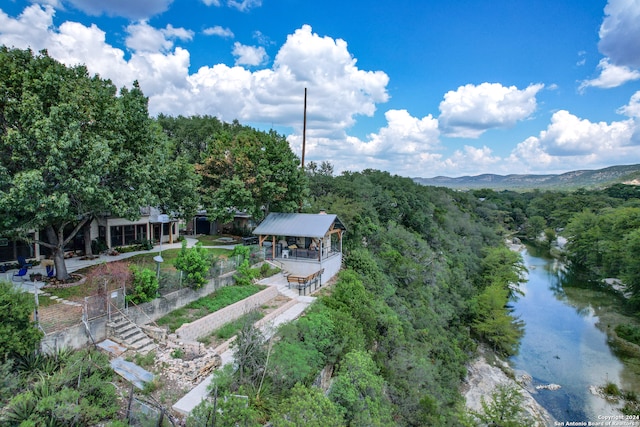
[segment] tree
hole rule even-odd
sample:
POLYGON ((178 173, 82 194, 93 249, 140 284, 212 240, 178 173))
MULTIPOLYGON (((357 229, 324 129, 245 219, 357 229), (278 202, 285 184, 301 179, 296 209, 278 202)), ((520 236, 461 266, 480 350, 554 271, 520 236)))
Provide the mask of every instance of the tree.
POLYGON ((207 281, 207 274, 211 265, 211 256, 206 248, 203 248, 200 242, 191 248, 188 249, 186 240, 184 240, 181 245, 181 249, 175 262, 175 267, 186 274, 186 280, 189 285, 196 289, 202 287, 207 281))
POLYGON ((208 156, 204 163, 198 166, 198 170, 202 177, 202 191, 203 201, 210 217, 224 222, 232 219, 236 210, 244 211, 259 220, 271 210, 289 212, 296 210, 304 195, 307 181, 306 176, 299 167, 299 160, 292 151, 286 139, 274 131, 268 133, 250 129, 243 129, 230 138, 218 138, 210 142, 208 156))
POLYGON ((509 297, 513 296, 514 286, 524 281, 527 270, 522 262, 522 258, 520 254, 503 246, 490 247, 481 262, 481 286, 487 286, 496 284, 508 290, 509 297))
POLYGON ((498 385, 495 391, 491 395, 491 399, 487 402, 483 396, 481 400, 482 411, 478 412, 472 412, 473 416, 477 418, 483 425, 492 426, 513 427, 517 427, 536 424, 523 408, 523 403, 524 399, 520 391, 514 385, 498 385))
POLYGON ((30 294, 16 290, 11 283, 5 282, 0 282, 0 359, 5 359, 6 357, 33 352, 37 347, 43 335, 31 318, 36 303, 30 294))
POLYGON ((519 346, 519 341, 524 333, 524 327, 523 322, 513 318, 510 314, 510 310, 507 306, 509 299, 508 290, 502 286, 496 283, 491 285, 484 289, 480 295, 474 300, 475 312, 475 319, 472 324, 473 330, 481 337, 493 345, 494 350, 499 351, 509 356, 515 354, 519 346))
POLYGON ((329 398, 345 409, 347 424, 357 426, 388 426, 393 424, 391 405, 384 393, 385 384, 384 380, 380 375, 370 355, 366 352, 356 351, 347 354, 341 363, 338 373, 329 391, 329 398))
POLYGON ((116 88, 111 82, 89 74, 84 66, 67 67, 48 56, 46 50, 35 56, 32 51, 1 47, 0 55, 0 230, 26 240, 34 230, 44 230, 37 243, 52 251, 58 279, 65 280, 68 276, 64 259, 64 248, 91 219, 107 212, 113 216, 135 219, 140 216, 140 207, 156 204, 159 200, 155 192, 159 180, 158 167, 162 165, 164 144, 159 131, 148 116, 147 101, 136 82, 131 89, 123 88, 118 96, 116 88))
POLYGON ((276 427, 296 427, 300 426, 313 427, 336 427, 346 425, 340 407, 327 398, 319 388, 313 386, 309 387, 300 384, 296 384, 293 388, 290 396, 282 401, 279 407, 277 414, 272 418, 271 423, 276 427))
POLYGON ((238 334, 236 340, 233 341, 231 345, 235 362, 237 366, 237 375, 239 384, 256 384, 258 379, 261 378, 263 372, 266 367, 267 356, 266 341, 265 337, 261 331, 251 323, 247 322, 238 334))

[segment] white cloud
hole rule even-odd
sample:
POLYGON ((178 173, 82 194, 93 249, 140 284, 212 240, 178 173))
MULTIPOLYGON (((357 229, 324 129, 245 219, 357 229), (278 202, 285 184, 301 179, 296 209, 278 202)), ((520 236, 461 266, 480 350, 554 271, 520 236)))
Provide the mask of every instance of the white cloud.
POLYGON ((599 33, 600 39, 598 46, 600 51, 611 60, 612 63, 618 66, 626 66, 634 68, 640 68, 640 35, 640 2, 633 0, 609 0, 604 10, 606 15, 601 25, 599 33))
MULTIPOLYGON (((365 71, 357 68, 345 42, 313 34, 310 26, 304 26, 288 37, 276 56, 273 67, 251 71, 239 66, 230 67, 224 64, 202 67, 196 72, 190 75, 178 60, 174 58, 167 65, 174 64, 174 80, 182 79, 187 85, 180 89, 174 84, 172 89, 159 87, 156 92, 149 89, 152 82, 146 76, 141 82, 142 88, 150 98, 150 109, 152 113, 163 112, 169 114, 210 114, 227 121, 237 119, 245 122, 266 123, 293 127, 296 133, 301 134, 304 87, 308 87, 308 136, 316 138, 329 138, 343 141, 346 137, 345 130, 354 123, 356 115, 373 115, 376 103, 387 101, 386 86, 388 82, 387 74, 379 71, 365 71)), ((186 60, 187 53, 179 57, 186 60)))
POLYGON ((228 0, 228 4, 229 6, 237 9, 244 12, 256 7, 260 7, 262 5, 262 1, 260 0, 244 0, 240 1, 232 0, 228 0))
POLYGON ((582 90, 587 87, 611 88, 620 86, 627 82, 640 79, 640 72, 636 70, 633 70, 626 66, 619 66, 611 64, 607 58, 604 58, 599 61, 598 67, 601 71, 599 76, 596 78, 591 80, 587 80, 581 83, 580 90, 582 90))
POLYGON ((90 15, 98 16, 104 13, 111 16, 119 16, 135 20, 144 19, 148 18, 166 11, 173 0, 110 0, 106 1, 102 0, 66 0, 75 7, 90 15))
POLYGON ((443 166, 450 170, 454 170, 459 174, 477 174, 477 170, 490 170, 494 173, 498 173, 497 166, 503 160, 498 156, 494 156, 491 149, 485 146, 478 148, 466 145, 462 150, 456 150, 451 157, 447 159, 443 162, 443 166))
MULTIPOLYGON (((243 12, 249 11, 251 9, 256 7, 260 7, 262 4, 262 0, 244 0, 240 1, 234 0, 227 0, 226 2, 227 6, 231 7, 243 12)), ((221 0, 202 0, 203 3, 208 6, 213 6, 220 7, 222 4, 221 0)))
POLYGON ((156 29, 143 21, 139 23, 128 25, 127 30, 128 35, 125 41, 127 48, 141 52, 149 52, 168 51, 173 48, 175 39, 190 40, 193 38, 193 32, 182 28, 176 28, 169 24, 163 29, 156 29))
POLYGON ((0 9, 0 44, 12 47, 24 49, 29 48, 33 50, 38 51, 46 47, 53 34, 53 17, 55 14, 54 8, 48 5, 46 6, 32 5, 25 8, 23 12, 15 19, 10 17, 0 9))
POLYGON ((243 65, 256 66, 261 65, 267 62, 268 58, 266 51, 264 47, 258 46, 250 46, 244 45, 235 41, 232 53, 236 59, 235 62, 236 65, 243 65))
POLYGON ((591 122, 585 119, 581 119, 565 110, 561 110, 553 114, 550 123, 546 130, 540 132, 538 137, 529 137, 515 148, 507 161, 513 165, 521 165, 522 171, 541 170, 549 172, 594 168, 598 168, 617 163, 626 164, 630 158, 637 158, 640 154, 640 147, 637 143, 634 133, 637 126, 635 121, 631 119, 611 123, 601 122, 591 122))
POLYGON ((640 91, 634 93, 630 99, 629 104, 618 109, 617 113, 623 114, 629 117, 640 118, 640 91))
POLYGON ((361 145, 357 152, 363 152, 374 153, 378 155, 388 153, 407 154, 411 156, 430 149, 436 148, 439 144, 438 120, 429 115, 421 119, 413 117, 405 110, 390 110, 385 113, 385 117, 387 121, 387 126, 380 129, 378 133, 369 135, 369 141, 361 145))
POLYGON ((454 137, 477 138, 486 131, 493 128, 506 128, 514 126, 517 122, 525 119, 535 112, 537 106, 536 95, 545 85, 539 84, 532 84, 522 91, 514 86, 507 87, 497 83, 483 83, 477 86, 470 84, 460 87, 455 91, 450 91, 446 93, 439 107, 441 113, 439 117, 440 128, 443 134, 454 137))
POLYGON ((212 27, 209 27, 202 31, 206 35, 210 35, 217 36, 225 38, 232 38, 234 37, 234 33, 228 28, 224 28, 220 26, 216 26, 212 27))

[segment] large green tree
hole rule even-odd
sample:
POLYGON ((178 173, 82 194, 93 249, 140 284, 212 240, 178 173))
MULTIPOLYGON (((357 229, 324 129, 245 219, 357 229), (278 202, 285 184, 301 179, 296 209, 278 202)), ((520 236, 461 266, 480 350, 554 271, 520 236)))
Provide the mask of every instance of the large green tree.
POLYGON ((0 231, 25 240, 33 231, 43 230, 37 243, 52 251, 58 279, 67 279, 68 274, 64 260, 64 248, 82 228, 96 216, 105 214, 132 219, 140 217, 140 206, 160 205, 175 209, 179 203, 169 189, 174 182, 193 182, 195 174, 182 164, 177 168, 167 167, 166 137, 148 116, 147 100, 136 83, 129 89, 118 90, 110 81, 89 74, 84 66, 67 67, 50 57, 45 50, 36 55, 31 51, 0 47, 0 231), (162 170, 172 170, 181 177, 171 176, 168 183, 162 179, 162 170))
POLYGON ((197 167, 202 176, 202 195, 204 204, 211 218, 224 221, 232 219, 236 210, 247 212, 256 219, 261 219, 270 211, 292 212, 297 209, 301 202, 307 187, 307 177, 299 166, 299 160, 292 151, 285 137, 273 131, 265 132, 244 128, 233 134, 225 133, 210 141, 206 160, 197 167))

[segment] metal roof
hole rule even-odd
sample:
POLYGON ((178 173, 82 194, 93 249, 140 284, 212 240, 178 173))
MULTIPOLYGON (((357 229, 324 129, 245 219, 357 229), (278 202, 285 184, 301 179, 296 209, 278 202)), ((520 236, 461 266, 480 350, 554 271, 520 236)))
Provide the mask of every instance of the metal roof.
POLYGON ((292 213, 270 213, 258 227, 252 231, 254 235, 270 235, 281 236, 302 237, 323 238, 335 222, 334 228, 346 229, 336 214, 314 214, 292 213))

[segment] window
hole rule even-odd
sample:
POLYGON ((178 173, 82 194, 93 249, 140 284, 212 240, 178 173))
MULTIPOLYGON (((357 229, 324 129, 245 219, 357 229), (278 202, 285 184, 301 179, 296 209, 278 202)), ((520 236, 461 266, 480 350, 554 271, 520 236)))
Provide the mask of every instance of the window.
POLYGON ((133 225, 125 225, 124 228, 124 244, 127 245, 133 244, 136 239, 135 230, 135 226, 133 225))
POLYGON ((122 226, 112 226, 110 227, 111 235, 111 247, 114 247, 123 245, 123 237, 124 233, 123 228, 122 226))
POLYGON ((147 234, 147 228, 146 224, 137 224, 136 227, 136 238, 139 242, 140 241, 144 239, 148 239, 147 234))

